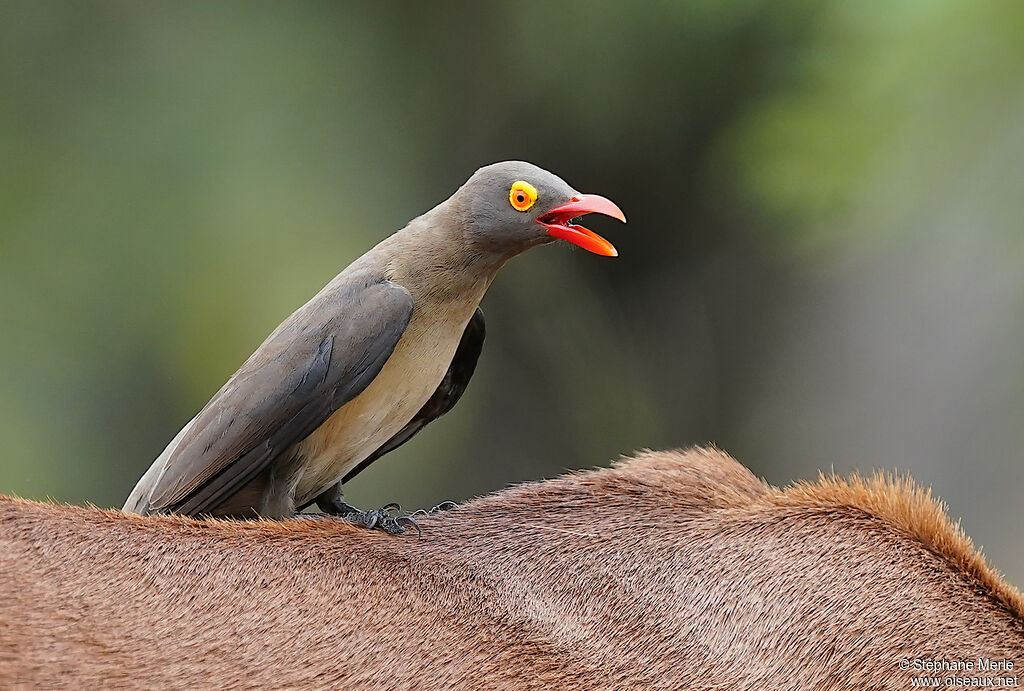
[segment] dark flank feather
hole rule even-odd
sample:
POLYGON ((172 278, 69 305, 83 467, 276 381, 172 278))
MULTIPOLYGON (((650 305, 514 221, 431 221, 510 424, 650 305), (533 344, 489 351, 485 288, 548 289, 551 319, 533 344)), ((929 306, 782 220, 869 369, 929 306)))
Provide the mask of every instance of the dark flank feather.
POLYGON ((411 317, 414 302, 406 289, 387 281, 370 282, 358 275, 338 285, 331 285, 314 301, 287 319, 208 403, 169 458, 150 498, 146 513, 169 511, 192 515, 207 513, 254 478, 281 454, 319 427, 331 414, 366 388, 387 361, 411 317), (315 311, 318 303, 343 303, 349 309, 320 311, 333 316, 327 322, 312 324, 302 318, 305 311, 315 311))

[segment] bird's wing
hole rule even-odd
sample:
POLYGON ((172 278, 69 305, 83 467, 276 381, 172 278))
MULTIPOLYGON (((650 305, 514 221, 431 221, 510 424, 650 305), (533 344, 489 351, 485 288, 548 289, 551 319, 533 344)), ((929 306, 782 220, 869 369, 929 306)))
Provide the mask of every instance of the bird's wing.
POLYGON ((399 447, 410 439, 429 423, 451 410, 465 391, 473 374, 482 349, 485 336, 485 322, 482 310, 478 307, 467 325, 451 363, 440 385, 431 397, 411 420, 395 435, 353 469, 343 478, 342 483, 346 483, 375 460, 399 447))
POLYGON ((333 412, 363 391, 381 370, 405 330, 413 310, 413 300, 407 289, 385 280, 374 280, 364 275, 329 285, 305 306, 286 319, 199 413, 169 455, 142 512, 149 513, 167 511, 192 515, 208 513, 264 470, 275 458, 318 428, 333 412))

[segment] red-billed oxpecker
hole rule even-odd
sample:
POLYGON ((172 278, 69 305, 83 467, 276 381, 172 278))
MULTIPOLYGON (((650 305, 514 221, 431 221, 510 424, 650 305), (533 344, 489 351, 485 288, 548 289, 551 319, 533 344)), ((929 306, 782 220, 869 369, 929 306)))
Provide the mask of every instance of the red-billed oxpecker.
POLYGON ((423 427, 452 408, 466 388, 481 351, 485 330, 479 303, 499 268, 509 259, 534 246, 560 238, 599 255, 617 256, 610 242, 572 221, 583 214, 600 213, 625 222, 622 210, 603 196, 579 193, 560 178, 529 163, 511 161, 482 167, 448 199, 414 220, 348 266, 307 303, 287 318, 167 446, 134 488, 124 507, 125 511, 274 519, 289 517, 315 502, 323 512, 395 534, 412 522, 395 516, 396 504, 365 512, 345 504, 341 486, 373 461, 409 440, 423 427))

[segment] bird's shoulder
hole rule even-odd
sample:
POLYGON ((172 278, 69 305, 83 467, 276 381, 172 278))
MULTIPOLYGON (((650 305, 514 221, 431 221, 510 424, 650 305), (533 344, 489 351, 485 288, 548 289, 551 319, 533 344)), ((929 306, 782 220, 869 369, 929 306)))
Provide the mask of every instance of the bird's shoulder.
POLYGON ((405 324, 413 310, 413 297, 407 289, 385 277, 382 272, 370 269, 352 272, 347 270, 339 274, 306 303, 291 314, 276 328, 242 365, 232 378, 243 377, 256 371, 274 361, 286 366, 299 364, 292 358, 305 358, 310 350, 325 338, 334 335, 336 342, 354 337, 356 342, 375 335, 373 328, 366 329, 368 319, 379 318, 381 325, 397 322, 405 324))
POLYGON ((151 497, 151 506, 160 509, 187 502, 198 503, 195 511, 208 510, 225 491, 202 489, 203 484, 239 461, 257 471, 290 445, 305 437, 346 401, 357 395, 378 374, 410 320, 414 303, 408 290, 373 272, 341 274, 279 326, 201 410, 168 455, 151 497), (259 450, 258 458, 249 458, 259 450))

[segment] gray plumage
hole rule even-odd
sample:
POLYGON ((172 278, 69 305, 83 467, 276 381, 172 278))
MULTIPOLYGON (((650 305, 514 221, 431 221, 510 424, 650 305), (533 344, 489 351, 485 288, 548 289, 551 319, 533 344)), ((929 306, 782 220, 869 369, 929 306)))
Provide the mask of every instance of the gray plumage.
POLYGON ((537 218, 578 194, 558 177, 526 162, 506 162, 482 168, 450 198, 388 238, 347 267, 304 306, 288 317, 181 431, 142 477, 123 508, 140 513, 170 512, 197 515, 282 518, 326 495, 340 496, 340 484, 380 456, 405 442, 432 420, 450 410, 468 384, 483 342, 483 317, 477 306, 498 269, 511 257, 532 246, 552 240, 537 218), (525 214, 509 205, 509 188, 517 180, 529 181, 538 191, 535 207, 525 214))

